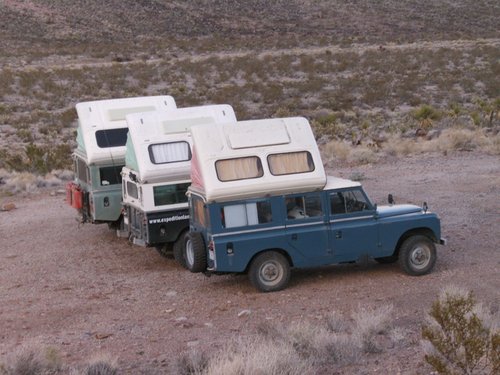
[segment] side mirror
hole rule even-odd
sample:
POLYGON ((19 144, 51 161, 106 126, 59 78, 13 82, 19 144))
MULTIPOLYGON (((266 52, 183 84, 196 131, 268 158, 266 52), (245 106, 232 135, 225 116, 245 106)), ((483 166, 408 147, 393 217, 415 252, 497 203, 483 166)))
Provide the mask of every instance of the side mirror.
POLYGON ((389 205, 393 205, 395 202, 393 198, 393 195, 392 194, 388 194, 388 201, 389 205))

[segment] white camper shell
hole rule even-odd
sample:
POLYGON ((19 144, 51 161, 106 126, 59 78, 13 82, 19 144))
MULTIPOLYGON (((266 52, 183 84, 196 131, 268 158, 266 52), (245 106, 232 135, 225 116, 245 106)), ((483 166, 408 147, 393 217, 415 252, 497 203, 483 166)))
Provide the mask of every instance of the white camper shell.
POLYGON ((129 233, 128 237, 135 244, 145 246, 154 245, 162 255, 166 254, 168 243, 174 243, 173 249, 174 257, 180 264, 184 264, 183 255, 184 237, 189 228, 189 212, 186 191, 190 184, 190 174, 192 151, 192 140, 190 130, 191 126, 214 127, 216 123, 227 124, 236 124, 236 117, 234 111, 230 105, 210 105, 177 109, 173 111, 159 111, 148 113, 127 115, 129 130, 125 160, 125 166, 122 170, 122 201, 124 216, 124 227, 129 233))
POLYGON ((277 194, 286 194, 322 190, 327 181, 319 150, 309 123, 304 117, 259 120, 254 120, 238 122, 237 126, 229 124, 218 124, 214 127, 195 126, 191 128, 193 140, 193 158, 191 168, 192 185, 188 190, 203 196, 207 202, 252 198, 277 194))
POLYGON ((190 128, 196 125, 209 125, 235 123, 236 117, 233 108, 229 105, 209 105, 196 107, 180 108, 174 111, 158 111, 149 113, 133 114, 126 117, 129 130, 126 147, 125 166, 136 174, 137 183, 148 183, 163 182, 182 179, 190 180, 191 152, 192 144, 190 128))
POLYGON ((86 160, 87 164, 99 164, 120 161, 124 160, 126 147, 125 143, 127 135, 127 128, 126 117, 128 114, 161 110, 166 111, 176 109, 176 104, 173 96, 152 96, 148 97, 138 97, 103 100, 84 102, 78 103, 76 106, 79 124, 77 132, 77 148, 74 153, 86 160))

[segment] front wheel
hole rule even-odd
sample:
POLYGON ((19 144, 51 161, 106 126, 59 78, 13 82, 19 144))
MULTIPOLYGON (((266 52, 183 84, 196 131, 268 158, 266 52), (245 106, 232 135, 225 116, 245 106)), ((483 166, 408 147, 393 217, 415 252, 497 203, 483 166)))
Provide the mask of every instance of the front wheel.
POLYGON ((206 251, 203 239, 201 234, 197 232, 190 232, 185 236, 184 257, 185 263, 188 270, 194 273, 201 272, 206 270, 207 264, 206 251))
POLYGON ((421 235, 416 235, 411 237, 410 237, 404 241, 400 248, 399 257, 399 263, 404 272, 413 276, 420 276, 429 273, 433 268, 437 258, 435 245, 428 237, 421 235))
POLYGON ((281 254, 272 250, 271 252, 266 252, 259 255, 252 261, 249 271, 249 277, 252 284, 255 288, 262 292, 271 292, 283 289, 287 286, 290 276, 290 265, 287 259, 281 254))

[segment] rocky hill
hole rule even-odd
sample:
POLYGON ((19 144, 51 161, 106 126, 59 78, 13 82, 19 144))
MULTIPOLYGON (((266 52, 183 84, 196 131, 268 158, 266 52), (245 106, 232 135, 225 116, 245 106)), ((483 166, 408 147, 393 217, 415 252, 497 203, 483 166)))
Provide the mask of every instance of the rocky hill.
POLYGON ((500 14, 500 4, 494 0, 427 1, 423 3, 411 1, 382 0, 375 2, 364 0, 339 1, 259 0, 201 0, 179 1, 149 0, 112 0, 108 1, 88 0, 75 2, 71 0, 27 0, 23 1, 5 0, 0 3, 0 28, 2 43, 11 47, 6 53, 23 47, 27 48, 99 43, 132 43, 139 49, 143 40, 198 38, 215 36, 227 39, 245 37, 249 39, 292 38, 297 43, 316 43, 320 40, 336 43, 358 41, 364 42, 409 41, 424 39, 487 38, 497 37, 499 33, 497 21, 500 14))

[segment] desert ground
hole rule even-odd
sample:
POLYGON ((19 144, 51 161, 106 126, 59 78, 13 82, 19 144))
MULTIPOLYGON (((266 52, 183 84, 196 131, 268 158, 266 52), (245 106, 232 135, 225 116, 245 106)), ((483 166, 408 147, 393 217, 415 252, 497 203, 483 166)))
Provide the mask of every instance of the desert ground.
POLYGON ((16 199, 17 209, 0 213, 0 233, 2 237, 0 271, 0 319, 2 323, 0 357, 5 359, 21 347, 55 348, 66 364, 77 366, 90 358, 102 356, 116 360, 120 372, 131 374, 155 374, 168 373, 178 358, 192 351, 214 353, 232 339, 255 335, 262 323, 285 324, 302 321, 319 322, 335 311, 348 317, 352 312, 368 306, 394 305, 391 324, 406 334, 399 343, 383 346, 382 352, 366 354, 355 363, 325 368, 325 373, 365 374, 382 372, 393 374, 429 374, 433 369, 423 361, 420 331, 432 303, 443 286, 454 285, 473 291, 478 301, 482 302, 492 311, 498 313, 500 301, 498 292, 500 255, 497 236, 500 231, 500 158, 479 152, 457 152, 445 155, 439 153, 402 159, 389 158, 374 165, 344 168, 331 168, 329 172, 343 177, 362 176, 362 183, 374 201, 384 205, 387 193, 392 193, 398 203, 409 202, 420 205, 424 200, 441 217, 443 234, 449 244, 438 247, 438 260, 433 273, 419 278, 404 275, 397 265, 381 265, 369 260, 356 264, 293 271, 289 288, 279 292, 264 294, 255 291, 245 275, 207 276, 187 272, 172 260, 161 257, 154 249, 132 246, 103 225, 78 225, 72 208, 65 203, 63 195, 51 195, 52 189, 16 199))
MULTIPOLYGON (((431 374, 434 370, 425 362, 420 331, 433 302, 442 288, 451 285, 472 291, 477 301, 499 322, 500 213, 500 5, 497 0, 413 1, 324 0, 144 1, 0 0, 0 208, 17 208, 0 212, 0 374, 35 373, 12 369, 34 353, 50 362, 46 374, 89 374, 87 363, 101 360, 115 370, 103 374, 134 374, 197 373, 190 363, 239 351, 244 343, 264 335, 277 337, 290 326, 309 340, 319 332, 314 328, 343 317, 343 339, 355 330, 362 312, 382 308, 391 313, 389 322, 374 335, 371 349, 348 355, 348 345, 336 348, 347 353, 344 359, 321 362, 309 373, 342 374, 431 374), (432 274, 413 278, 402 273, 397 265, 380 265, 369 259, 356 264, 293 271, 289 289, 271 294, 256 293, 245 275, 207 276, 190 273, 150 248, 136 247, 119 238, 105 225, 78 225, 75 211, 64 202, 64 183, 72 178, 72 160, 77 124, 76 103, 89 100, 171 94, 179 107, 226 103, 232 105, 239 120, 304 115, 312 124, 328 173, 361 181, 374 202, 384 204, 390 192, 398 203, 424 203, 440 215, 447 246, 438 246, 438 261, 432 274)), ((309 355, 298 338, 294 348, 304 364, 309 355)), ((265 363, 265 352, 253 362, 265 363)), ((301 373, 299 362, 291 373, 301 373)))

